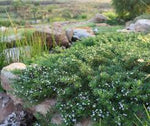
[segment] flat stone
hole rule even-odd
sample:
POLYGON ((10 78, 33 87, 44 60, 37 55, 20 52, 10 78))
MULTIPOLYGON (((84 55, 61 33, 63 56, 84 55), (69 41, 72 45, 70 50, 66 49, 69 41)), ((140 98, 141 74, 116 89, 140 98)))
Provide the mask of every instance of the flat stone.
POLYGON ((4 54, 6 58, 5 58, 7 62, 7 63, 14 62, 19 62, 20 61, 20 57, 26 57, 30 58, 31 56, 31 47, 30 46, 27 46, 23 47, 15 48, 17 47, 13 48, 11 48, 4 50, 4 54))
POLYGON ((62 122, 62 118, 60 114, 54 114, 51 120, 52 124, 54 124, 58 125, 62 124, 63 120, 62 122))
POLYGON ((73 41, 80 40, 84 38, 93 37, 95 36, 94 31, 89 27, 78 27, 76 28, 73 29, 74 34, 73 32, 73 38, 72 36, 73 41))
POLYGON ((32 113, 39 113, 43 115, 46 115, 49 110, 54 106, 55 106, 56 102, 56 99, 47 99, 45 100, 39 104, 35 106, 34 106, 30 109, 34 112, 32 113))

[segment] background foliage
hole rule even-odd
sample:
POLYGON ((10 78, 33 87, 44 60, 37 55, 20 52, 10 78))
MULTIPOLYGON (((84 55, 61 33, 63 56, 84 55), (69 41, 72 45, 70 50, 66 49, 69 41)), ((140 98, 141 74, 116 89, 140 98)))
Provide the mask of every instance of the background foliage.
POLYGON ((128 19, 133 18, 149 11, 150 13, 149 9, 150 11, 150 1, 148 0, 112 0, 113 4, 114 8, 115 6, 116 11, 120 17, 121 18, 128 19))

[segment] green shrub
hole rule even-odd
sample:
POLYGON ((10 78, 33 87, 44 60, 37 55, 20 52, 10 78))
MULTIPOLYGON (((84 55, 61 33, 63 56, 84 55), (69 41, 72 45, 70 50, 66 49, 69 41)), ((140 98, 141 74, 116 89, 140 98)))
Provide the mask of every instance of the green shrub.
POLYGON ((94 38, 86 39, 74 44, 71 48, 64 51, 62 53, 47 55, 45 57, 37 58, 39 59, 35 62, 39 65, 34 67, 29 67, 25 70, 20 72, 18 81, 16 79, 13 87, 15 90, 15 94, 21 97, 30 104, 36 104, 44 99, 52 97, 57 97, 58 102, 57 103, 56 108, 61 114, 63 118, 65 125, 71 126, 78 121, 84 118, 90 118, 96 122, 102 119, 102 123, 108 126, 132 126, 135 120, 134 115, 143 112, 143 103, 149 110, 150 86, 150 80, 148 76, 150 73, 150 62, 149 58, 150 54, 149 47, 150 49, 150 41, 142 41, 139 36, 143 36, 145 35, 135 34, 111 33, 104 33, 94 38))
POLYGON ((0 13, 6 13, 6 11, 9 11, 10 7, 8 6, 0 6, 0 13))
POLYGON ((64 10, 62 14, 62 17, 66 19, 68 19, 72 18, 72 12, 71 14, 70 10, 66 9, 68 10, 64 10))
POLYGON ((87 19, 87 15, 86 14, 82 14, 81 17, 81 19, 87 19))
POLYGON ((114 8, 115 6, 116 11, 120 17, 121 18, 128 19, 133 18, 146 12, 146 10, 150 8, 150 1, 148 0, 122 0, 124 1, 118 0, 114 0, 112 1, 113 3, 114 8))
MULTIPOLYGON (((12 26, 11 22, 8 20, 0 20, 0 26, 6 26, 7 27, 12 26)), ((12 20, 13 24, 18 25, 25 25, 25 21, 23 20, 19 21, 21 20, 12 20)))
POLYGON ((115 12, 109 11, 107 12, 103 12, 103 13, 107 18, 108 16, 108 20, 106 22, 107 24, 114 25, 120 25, 118 24, 122 25, 125 24, 125 21, 118 18, 118 16, 115 12))
POLYGON ((8 27, 12 25, 11 24, 10 21, 2 20, 0 20, 0 26, 4 26, 8 27))
POLYGON ((78 15, 74 16, 74 18, 79 20, 80 19, 87 19, 87 15, 85 14, 80 14, 82 15, 78 15))

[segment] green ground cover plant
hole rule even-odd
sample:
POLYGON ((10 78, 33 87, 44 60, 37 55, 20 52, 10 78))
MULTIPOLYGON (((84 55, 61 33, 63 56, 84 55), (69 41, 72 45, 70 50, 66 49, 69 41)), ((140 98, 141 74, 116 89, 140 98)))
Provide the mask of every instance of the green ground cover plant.
MULTIPOLYGON (((97 36, 94 38, 89 38, 73 44, 71 48, 65 50, 60 47, 56 47, 49 52, 49 51, 39 36, 32 36, 33 31, 20 31, 24 36, 22 40, 17 41, 15 47, 22 47, 29 46, 30 48, 31 54, 29 59, 21 53, 19 61, 29 64, 33 63, 38 65, 29 66, 26 70, 16 72, 19 78, 15 80, 13 86, 14 90, 14 94, 24 99, 27 106, 37 104, 45 99, 53 97, 57 99, 57 103, 53 111, 48 113, 45 117, 41 115, 36 114, 37 122, 34 126, 52 126, 51 121, 52 114, 57 112, 60 113, 63 119, 63 124, 60 126, 71 126, 85 118, 89 118, 94 122, 93 126, 149 126, 149 117, 150 105, 149 101, 150 97, 150 57, 150 35, 146 34, 137 34, 133 33, 127 34, 113 32, 122 27, 123 26, 118 26, 114 27, 104 27, 98 28, 97 36)), ((44 11, 42 6, 37 5, 35 6, 29 6, 25 9, 15 5, 16 13, 10 11, 11 9, 2 8, 1 15, 0 26, 10 26, 15 27, 19 25, 24 25, 30 22, 40 20, 44 23, 69 20, 71 21, 78 20, 80 21, 89 19, 97 13, 101 12, 108 17, 108 21, 106 23, 113 25, 123 24, 125 22, 117 18, 117 17, 125 19, 135 18, 134 17, 149 10, 149 0, 142 0, 138 2, 134 0, 129 2, 125 0, 123 5, 123 1, 113 0, 113 3, 118 13, 116 14, 112 11, 107 12, 98 10, 98 3, 94 4, 84 3, 84 6, 77 3, 72 5, 65 3, 66 4, 44 6, 44 11), (25 14, 29 12, 33 13, 30 16, 25 14), (18 17, 24 20, 17 20, 18 17)), ((8 47, 4 43, 0 43, 0 69, 7 64, 5 61, 4 50, 7 48, 11 48, 15 46, 8 47)), ((149 15, 143 15, 138 18, 145 18, 149 19, 149 15)), ((95 28, 95 24, 89 23, 88 26, 95 28)), ((3 92, 2 87, 0 87, 0 92, 3 92)))
MULTIPOLYGON (((101 124, 105 126, 132 126, 137 118, 133 115, 136 114, 140 119, 144 118, 143 113, 143 106, 144 104, 148 111, 150 110, 150 106, 149 102, 150 96, 150 84, 149 86, 150 80, 149 76, 150 72, 150 50, 150 42, 148 38, 148 35, 131 33, 130 34, 118 33, 101 33, 95 38, 84 39, 80 42, 74 43, 72 47, 66 50, 62 50, 52 54, 43 56, 38 58, 34 63, 39 65, 32 67, 28 67, 26 70, 19 72, 19 79, 15 80, 13 87, 16 95, 24 99, 28 105, 36 104, 47 98, 56 97, 58 101, 56 107, 57 111, 60 112, 63 118, 64 124, 70 126, 84 118, 91 118, 93 121, 98 122, 101 120, 101 124)), ((45 123, 48 125, 48 122, 45 123)))

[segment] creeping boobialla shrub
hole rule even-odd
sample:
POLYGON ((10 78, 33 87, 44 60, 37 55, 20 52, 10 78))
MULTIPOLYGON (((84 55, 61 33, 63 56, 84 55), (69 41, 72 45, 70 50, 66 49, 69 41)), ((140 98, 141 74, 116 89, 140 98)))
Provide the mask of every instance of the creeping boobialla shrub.
POLYGON ((65 124, 70 126, 84 118, 90 118, 94 121, 99 121, 101 118, 104 125, 110 126, 114 125, 123 126, 132 126, 134 123, 134 114, 138 115, 142 115, 143 106, 144 104, 149 111, 150 109, 150 105, 149 101, 150 97, 150 81, 149 77, 150 71, 150 62, 149 58, 150 54, 149 47, 150 49, 150 41, 146 41, 141 40, 141 35, 137 34, 106 33, 99 36, 95 38, 91 38, 87 39, 75 44, 69 49, 61 53, 57 54, 52 54, 38 60, 37 62, 38 66, 34 67, 30 67, 20 73, 19 78, 14 84, 13 88, 14 87, 16 94, 22 97, 27 101, 31 103, 37 103, 43 100, 44 98, 57 97, 58 101, 56 107, 62 115, 65 124))

